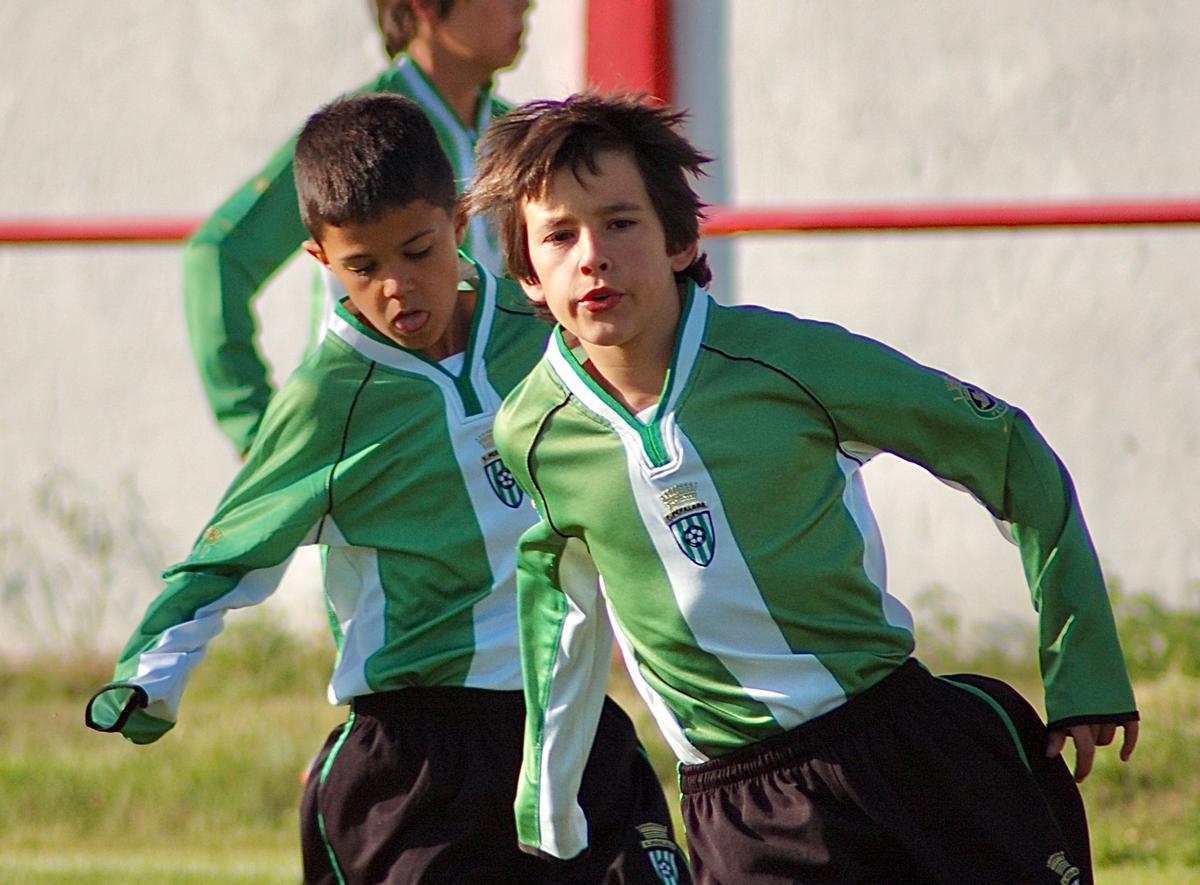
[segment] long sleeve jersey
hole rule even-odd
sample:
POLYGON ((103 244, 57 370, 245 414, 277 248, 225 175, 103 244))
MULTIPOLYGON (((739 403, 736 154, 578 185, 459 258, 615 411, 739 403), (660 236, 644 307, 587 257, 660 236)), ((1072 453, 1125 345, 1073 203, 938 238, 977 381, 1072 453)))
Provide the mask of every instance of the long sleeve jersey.
MULTIPOLYGON (((246 452, 260 425, 272 389, 266 365, 258 349, 252 302, 270 278, 295 254, 309 235, 301 220, 293 175, 293 157, 297 133, 272 156, 268 163, 225 202, 189 241, 183 255, 185 312, 192 349, 209 402, 221 429, 242 452, 246 452)), ((472 128, 466 128, 411 57, 403 53, 392 67, 357 91, 399 93, 415 101, 426 111, 453 168, 460 194, 474 178, 476 141, 493 120, 511 107, 485 89, 480 92, 479 115, 472 128)), ((502 273, 498 246, 483 216, 470 221, 463 248, 493 273, 502 273)), ((314 341, 318 339, 334 305, 343 294, 331 274, 323 273, 314 294, 314 341)))
POLYGON ((110 708, 141 692, 145 707, 134 712, 122 733, 139 743, 154 740, 174 725, 186 682, 230 610, 260 603, 276 588, 278 573, 299 546, 312 544, 324 547, 326 589, 338 654, 329 687, 330 702, 343 703, 358 695, 415 686, 463 686, 500 690, 521 689, 514 576, 517 539, 536 516, 492 445, 492 423, 503 396, 526 374, 541 354, 549 328, 526 307, 515 285, 479 270, 478 298, 469 343, 458 372, 390 342, 339 307, 326 337, 275 396, 247 463, 232 484, 186 560, 165 572, 166 585, 130 638, 115 671, 114 684, 128 689, 104 692, 92 705, 93 720, 112 723, 121 712, 110 708))
POLYGON ((972 385, 920 365, 881 344, 830 325, 750 307, 724 308, 694 287, 686 296, 673 356, 659 404, 649 415, 633 416, 590 377, 556 331, 535 371, 509 396, 495 424, 498 449, 541 514, 520 542, 518 585, 528 716, 527 750, 516 807, 522 844, 564 858, 586 846, 586 828, 574 796, 604 684, 591 665, 589 620, 609 617, 633 680, 680 761, 697 764, 802 724, 843 704, 898 668, 915 650, 911 615, 887 590, 882 539, 869 507, 860 468, 879 452, 891 452, 968 491, 1012 531, 1040 620, 1040 652, 1049 718, 1053 724, 1120 720, 1135 707, 1101 571, 1067 471, 1023 413, 972 385))

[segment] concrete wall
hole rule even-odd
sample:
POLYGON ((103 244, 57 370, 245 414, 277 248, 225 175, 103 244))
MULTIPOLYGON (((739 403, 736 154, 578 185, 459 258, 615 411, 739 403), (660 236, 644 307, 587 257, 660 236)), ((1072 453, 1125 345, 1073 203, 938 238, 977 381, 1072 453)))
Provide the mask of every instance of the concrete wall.
MULTIPOLYGON (((693 109, 692 136, 721 159, 705 190, 711 202, 751 205, 1200 194, 1195 145, 1200 125, 1200 38, 1189 2, 910 0, 677 0, 678 102, 693 109)), ((1072 469, 1106 568, 1128 586, 1195 603, 1200 573, 1200 516, 1191 491, 1200 485, 1200 324, 1195 320, 1200 230, 776 237, 711 242, 722 300, 764 303, 842 323, 978 384, 1026 408, 1072 469)), ((87 641, 119 642, 158 587, 154 572, 184 555, 238 464, 208 415, 185 342, 177 246, 125 247, 0 247, 0 284, 7 328, 0 351, 0 454, 7 469, 0 473, 0 651, 87 641)), ((293 0, 277 3, 44 0, 0 5, 0 216, 204 215, 250 174, 317 104, 370 78, 383 62, 364 0, 293 0)), ((1017 557, 975 503, 894 460, 867 468, 888 546, 894 586, 906 599, 937 583, 969 600, 969 619, 1027 611, 1017 557)), ((542 0, 531 15, 526 55, 500 87, 513 100, 564 95, 581 85, 583 0, 542 0)), ((307 322, 308 268, 298 262, 275 281, 259 305, 267 354, 281 377, 299 357, 307 322)), ((310 562, 300 562, 275 607, 311 626, 320 618, 310 562)))
MULTIPOLYGON (((677 40, 682 52, 677 102, 693 108, 695 138, 721 158, 708 187, 711 202, 750 206, 851 203, 1200 196, 1200 165, 1194 160, 1200 128, 1200 36, 1193 2, 910 0, 817 2, 700 0, 678 3, 677 40)), ((1200 604, 1200 369, 1200 229, 1194 228, 760 237, 719 245, 716 292, 732 301, 760 303, 839 323, 892 344, 919 360, 965 378, 1026 409, 1071 470, 1106 571, 1128 590, 1151 590, 1176 603, 1200 604)), ((984 510, 912 466, 891 458, 866 471, 887 543, 892 584, 908 600, 935 584, 964 599, 967 620, 1029 614, 1016 551, 1000 539, 984 510)))

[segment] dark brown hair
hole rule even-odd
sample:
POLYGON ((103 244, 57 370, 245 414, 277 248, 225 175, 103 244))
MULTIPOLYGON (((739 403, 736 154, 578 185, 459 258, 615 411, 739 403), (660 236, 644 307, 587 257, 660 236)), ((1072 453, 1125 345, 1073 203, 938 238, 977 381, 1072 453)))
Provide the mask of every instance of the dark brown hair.
MULTIPOLYGON (((406 49, 416 33, 416 18, 411 7, 411 0, 374 0, 376 22, 388 57, 393 58, 406 49)), ((439 20, 444 20, 452 9, 454 0, 435 0, 435 13, 439 20)))
POLYGON ((457 203, 453 169, 426 114, 416 102, 394 93, 357 94, 331 102, 312 115, 299 135, 294 152, 294 173, 301 218, 312 236, 319 240, 323 227, 374 222, 388 212, 419 199, 445 209, 453 218, 457 203))
MULTIPOLYGON (((633 157, 654 209, 664 229, 668 254, 675 254, 699 239, 704 206, 687 179, 703 174, 702 165, 711 161, 678 132, 687 115, 640 95, 579 93, 561 101, 534 101, 516 108, 490 126, 481 142, 476 178, 465 201, 468 213, 489 215, 497 226, 509 275, 530 284, 538 281, 529 257, 523 202, 543 198, 556 172, 567 167, 578 177, 583 169, 598 175, 597 155, 604 151, 626 151, 633 157)), ((676 279, 691 279, 703 287, 712 279, 705 254, 700 254, 676 279)))

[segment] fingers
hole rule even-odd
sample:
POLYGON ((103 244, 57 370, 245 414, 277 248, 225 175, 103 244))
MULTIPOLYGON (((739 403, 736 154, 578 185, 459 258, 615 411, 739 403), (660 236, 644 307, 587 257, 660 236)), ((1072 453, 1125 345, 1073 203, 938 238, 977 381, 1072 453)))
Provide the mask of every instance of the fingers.
POLYGON ((1122 724, 1123 730, 1123 741, 1120 753, 1120 758, 1123 762, 1127 762, 1132 755, 1137 743, 1139 732, 1139 722, 1135 719, 1122 724))
POLYGON ((1109 746, 1115 738, 1116 730, 1116 724, 1101 724, 1098 729, 1094 731, 1095 744, 1099 747, 1104 746, 1109 746))
POLYGON ((1066 743, 1066 731, 1056 729, 1048 732, 1048 741, 1045 754, 1046 758, 1054 758, 1059 756, 1066 743))
POLYGON ((1074 776, 1076 783, 1082 783, 1091 772, 1095 755, 1096 743, 1093 731, 1094 726, 1084 725, 1078 725, 1070 727, 1070 732, 1075 744, 1076 754, 1074 776))

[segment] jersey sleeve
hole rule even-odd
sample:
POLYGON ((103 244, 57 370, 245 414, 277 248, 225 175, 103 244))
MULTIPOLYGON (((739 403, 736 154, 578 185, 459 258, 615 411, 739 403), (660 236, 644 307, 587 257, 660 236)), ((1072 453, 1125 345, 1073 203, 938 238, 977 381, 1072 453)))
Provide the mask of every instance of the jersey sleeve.
MULTIPOLYGON (((583 541, 560 534, 552 524, 531 471, 531 453, 542 409, 536 387, 528 376, 503 404, 494 425, 495 442, 507 466, 538 509, 541 519, 519 539, 517 562, 518 617, 526 709, 526 723, 523 762, 514 806, 519 845, 526 853, 566 860, 581 854, 588 846, 587 824, 577 796, 600 716, 611 666, 614 639, 596 568, 583 541)), ((533 369, 534 376, 545 368, 541 364, 533 369)))
POLYGON ((517 587, 522 663, 527 714, 523 760, 514 807, 519 843, 525 852, 565 860, 581 854, 588 846, 587 823, 577 797, 598 724, 612 661, 613 636, 594 566, 582 541, 559 536, 544 520, 527 531, 519 544, 517 587))
POLYGON ((804 355, 798 378, 828 413, 843 452, 864 461, 876 451, 886 451, 917 464, 949 483, 966 488, 996 519, 1009 526, 1020 553, 1033 604, 1039 615, 1039 650, 1048 719, 1052 725, 1121 720, 1135 713, 1135 704, 1102 572, 1068 471, 1025 414, 979 388, 919 364, 876 341, 851 334, 835 326, 813 323, 793 345, 804 355))
POLYGON ((136 743, 151 743, 170 730, 177 719, 181 696, 193 670, 204 657, 209 642, 220 633, 226 611, 260 603, 273 593, 292 553, 302 544, 315 542, 329 503, 328 485, 341 434, 329 431, 293 398, 294 386, 289 382, 274 401, 244 468, 237 476, 187 558, 164 573, 165 586, 149 607, 123 650, 112 680, 93 697, 86 708, 87 725, 101 731, 117 731, 136 743))
POLYGON ((307 235, 299 214, 293 175, 294 138, 277 151, 264 168, 228 199, 188 242, 183 254, 185 314, 191 346, 207 397, 221 429, 244 454, 259 428, 271 391, 268 370, 256 343, 257 328, 251 304, 271 276, 297 252, 307 235))

